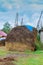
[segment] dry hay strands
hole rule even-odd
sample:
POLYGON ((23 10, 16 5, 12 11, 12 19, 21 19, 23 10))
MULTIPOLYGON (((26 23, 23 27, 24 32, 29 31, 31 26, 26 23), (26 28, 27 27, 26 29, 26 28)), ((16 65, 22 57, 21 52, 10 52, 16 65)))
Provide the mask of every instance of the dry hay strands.
POLYGON ((6 42, 5 42, 6 47, 9 50, 10 49, 12 50, 13 49, 13 50, 23 50, 23 49, 27 49, 27 46, 28 46, 29 50, 31 50, 34 51, 35 50, 35 45, 34 42, 35 42, 35 36, 34 36, 35 35, 35 32, 32 32, 26 28, 25 26, 19 26, 12 29, 9 34, 7 35, 6 42), (19 44, 15 43, 18 42, 19 43, 20 41, 21 45, 19 44), (23 48, 23 44, 25 44, 23 48), (18 47, 20 47, 18 48, 18 47), (13 43, 14 43, 14 44, 13 43), (22 46, 21 45, 22 45, 22 46), (25 48, 24 48, 25 47, 25 48))
POLYGON ((0 64, 3 65, 17 65, 12 62, 4 62, 0 64))

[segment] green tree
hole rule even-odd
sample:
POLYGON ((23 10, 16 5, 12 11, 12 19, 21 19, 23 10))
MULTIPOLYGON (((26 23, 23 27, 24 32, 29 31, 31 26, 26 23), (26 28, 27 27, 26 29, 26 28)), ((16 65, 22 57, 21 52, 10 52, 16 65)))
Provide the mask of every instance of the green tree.
POLYGON ((12 28, 10 24, 7 22, 4 24, 4 26, 2 30, 6 33, 10 33, 9 32, 12 28))

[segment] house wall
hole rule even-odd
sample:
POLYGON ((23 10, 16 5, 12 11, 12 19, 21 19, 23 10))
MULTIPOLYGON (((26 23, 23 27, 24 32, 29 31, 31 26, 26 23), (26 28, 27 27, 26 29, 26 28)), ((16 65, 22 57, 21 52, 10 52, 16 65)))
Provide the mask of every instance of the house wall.
POLYGON ((40 34, 40 40, 43 44, 43 31, 41 31, 40 34))

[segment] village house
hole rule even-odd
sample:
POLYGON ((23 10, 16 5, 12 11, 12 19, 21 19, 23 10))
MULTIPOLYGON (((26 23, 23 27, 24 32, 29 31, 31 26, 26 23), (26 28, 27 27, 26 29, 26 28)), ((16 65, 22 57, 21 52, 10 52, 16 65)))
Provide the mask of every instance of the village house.
POLYGON ((5 42, 7 35, 6 33, 0 30, 0 46, 5 46, 5 42))
POLYGON ((42 10, 38 21, 37 27, 38 35, 39 33, 41 43, 43 43, 43 21, 41 21, 41 17, 42 17, 43 12, 42 10))
POLYGON ((6 33, 0 30, 0 37, 6 37, 8 35, 6 33))

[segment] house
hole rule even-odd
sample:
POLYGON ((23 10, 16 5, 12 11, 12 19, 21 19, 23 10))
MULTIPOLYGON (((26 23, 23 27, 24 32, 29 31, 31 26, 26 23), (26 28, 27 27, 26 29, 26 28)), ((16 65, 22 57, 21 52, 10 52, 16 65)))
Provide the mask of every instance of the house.
POLYGON ((0 37, 6 37, 8 35, 6 33, 0 30, 0 37))
POLYGON ((41 16, 42 18, 43 11, 41 11, 41 13, 37 24, 37 28, 38 34, 40 36, 40 40, 43 44, 43 21, 41 21, 41 16))
POLYGON ((6 33, 0 30, 0 46, 5 46, 5 42, 7 35, 6 33))

